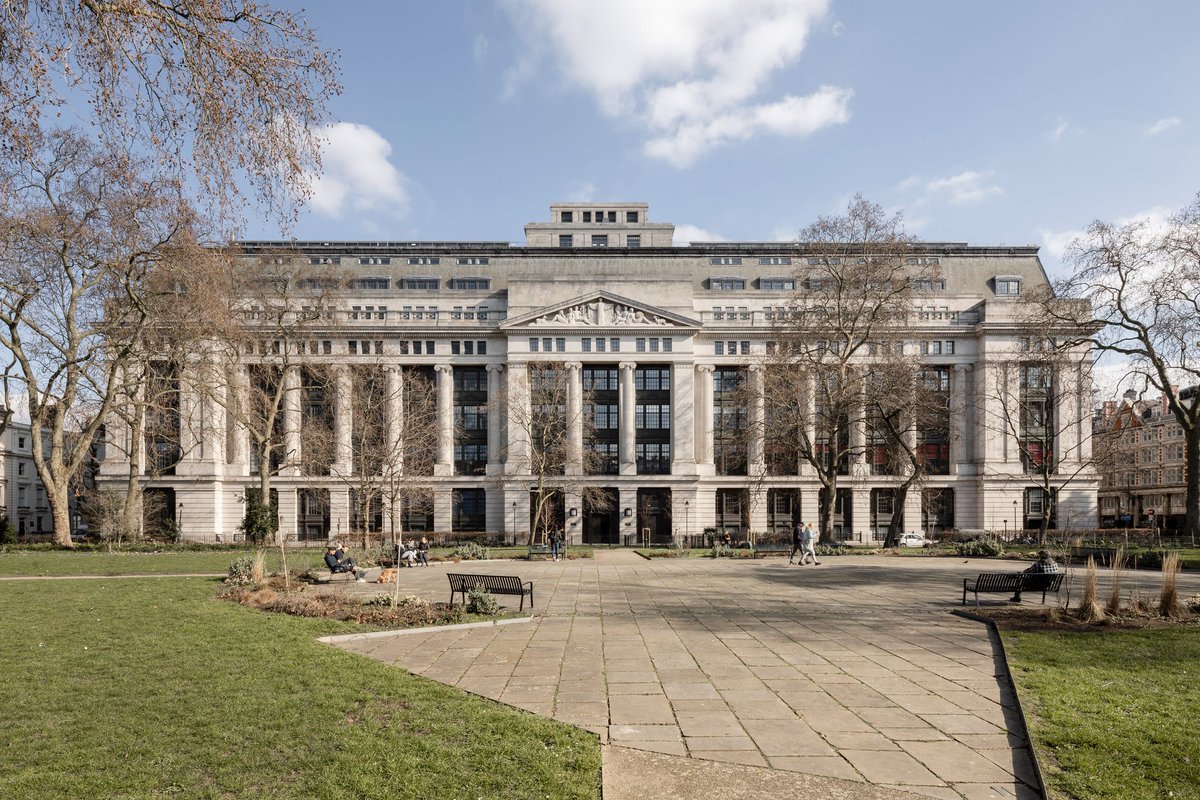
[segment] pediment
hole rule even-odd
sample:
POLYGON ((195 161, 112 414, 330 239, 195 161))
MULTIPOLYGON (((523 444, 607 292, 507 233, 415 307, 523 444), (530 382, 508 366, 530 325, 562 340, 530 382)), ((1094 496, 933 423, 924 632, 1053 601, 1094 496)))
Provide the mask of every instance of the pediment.
POLYGON ((634 327, 660 329, 679 328, 700 329, 700 321, 607 292, 600 291, 581 296, 510 319, 501 324, 501 329, 522 328, 623 328, 634 327))

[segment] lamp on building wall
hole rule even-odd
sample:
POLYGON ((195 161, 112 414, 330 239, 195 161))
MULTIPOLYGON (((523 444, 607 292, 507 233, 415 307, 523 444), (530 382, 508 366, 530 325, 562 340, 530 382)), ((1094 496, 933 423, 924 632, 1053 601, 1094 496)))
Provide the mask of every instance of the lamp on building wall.
POLYGON ((626 507, 623 512, 623 516, 628 517, 632 516, 632 509, 628 507, 626 507))
POLYGON ((578 514, 578 509, 574 507, 573 507, 569 509, 569 516, 572 517, 576 517, 578 514))

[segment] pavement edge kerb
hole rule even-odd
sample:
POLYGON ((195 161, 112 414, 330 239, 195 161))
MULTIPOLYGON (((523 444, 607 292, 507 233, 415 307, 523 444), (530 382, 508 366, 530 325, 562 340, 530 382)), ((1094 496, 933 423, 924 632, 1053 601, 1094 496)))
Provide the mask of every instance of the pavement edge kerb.
POLYGON ((1037 790, 1042 800, 1050 800, 1037 752, 1031 737, 1029 722, 1021 700, 1017 685, 1012 675, 1012 671, 1002 637, 994 620, 988 617, 959 609, 953 609, 951 613, 960 617, 985 624, 989 632, 989 636, 997 647, 1004 666, 1005 676, 1014 698, 1016 709, 1020 717, 1023 728, 1023 735, 1029 751, 1030 759, 1037 782, 1037 790))
POLYGON ((335 644, 343 642, 366 640, 407 635, 426 634, 457 630, 499 626, 532 622, 534 618, 530 616, 495 620, 435 626, 430 626, 363 633, 356 633, 326 636, 317 638, 318 643, 335 644))

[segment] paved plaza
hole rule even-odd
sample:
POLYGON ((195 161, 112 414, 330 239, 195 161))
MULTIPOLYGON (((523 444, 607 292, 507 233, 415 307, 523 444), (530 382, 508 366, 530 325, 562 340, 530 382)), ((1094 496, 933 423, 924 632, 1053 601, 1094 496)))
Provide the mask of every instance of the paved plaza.
MULTIPOLYGON (((785 560, 643 559, 629 551, 600 552, 595 559, 561 563, 498 561, 452 565, 452 570, 516 575, 535 582, 536 617, 533 623, 347 641, 342 647, 486 697, 592 730, 610 745, 870 783, 937 798, 1032 798, 1035 780, 1020 718, 1006 684, 1002 661, 984 625, 948 613, 960 606, 962 577, 1017 566, 978 560, 861 556, 824 559, 821 566, 789 566, 785 560)), ((448 599, 447 565, 401 571, 402 592, 442 601, 448 599)), ((1143 573, 1144 593, 1157 588, 1157 574, 1143 573)), ((359 584, 353 591, 374 593, 383 588, 359 584)))

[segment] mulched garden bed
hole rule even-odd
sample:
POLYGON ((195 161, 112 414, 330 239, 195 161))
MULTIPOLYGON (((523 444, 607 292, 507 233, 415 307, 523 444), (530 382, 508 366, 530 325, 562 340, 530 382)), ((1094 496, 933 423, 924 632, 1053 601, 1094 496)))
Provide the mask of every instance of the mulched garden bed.
POLYGON ((225 588, 218 594, 220 598, 264 611, 306 617, 331 619, 384 628, 403 628, 462 623, 469 620, 470 616, 463 605, 451 607, 445 603, 434 603, 410 596, 402 597, 398 606, 392 607, 390 593, 364 599, 337 592, 316 592, 304 587, 284 593, 270 587, 251 588, 231 586, 225 588))
POLYGON ((1125 608, 1115 614, 1109 614, 1102 621, 1087 621, 1080 619, 1076 610, 1057 607, 987 607, 971 610, 974 614, 992 619, 1001 630, 1027 632, 1075 632, 1159 629, 1200 626, 1200 595, 1182 600, 1183 612, 1179 618, 1162 617, 1154 607, 1136 614, 1125 608))

